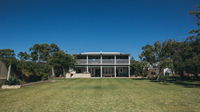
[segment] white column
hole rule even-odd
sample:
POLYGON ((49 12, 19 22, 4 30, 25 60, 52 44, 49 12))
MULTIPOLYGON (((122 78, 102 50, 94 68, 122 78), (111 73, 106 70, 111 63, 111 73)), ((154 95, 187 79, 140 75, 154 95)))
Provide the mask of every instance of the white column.
POLYGON ((102 78, 102 71, 103 73, 102 64, 102 54, 100 54, 100 65, 101 63, 100 70, 100 74, 102 78))
POLYGON ((102 79, 102 64, 100 67, 100 73, 102 79))
POLYGON ((86 57, 87 65, 86 69, 87 73, 89 73, 88 66, 88 54, 86 57))
POLYGON ((114 77, 116 77, 116 66, 114 66, 114 77))
POLYGON ((102 55, 100 55, 100 64, 102 64, 102 55))
POLYGON ((114 56, 114 64, 116 64, 116 56, 114 56))
POLYGON ((129 56, 129 60, 128 71, 128 75, 130 79, 130 54, 129 56))
POLYGON ((88 74, 89 73, 89 69, 87 64, 86 70, 88 74))
POLYGON ((128 67, 128 76, 130 79, 130 64, 128 67))
POLYGON ((116 54, 114 57, 114 77, 116 77, 116 54))
POLYGON ((88 56, 87 54, 86 59, 87 62, 86 62, 88 66, 88 56))

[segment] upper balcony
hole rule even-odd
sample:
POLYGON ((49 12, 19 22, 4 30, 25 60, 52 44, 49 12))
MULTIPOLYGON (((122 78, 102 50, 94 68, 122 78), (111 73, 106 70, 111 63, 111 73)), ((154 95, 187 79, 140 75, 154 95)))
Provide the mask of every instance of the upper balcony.
POLYGON ((129 65, 129 59, 116 59, 116 63, 114 60, 115 59, 102 59, 102 64, 100 59, 88 59, 88 61, 87 63, 87 59, 77 59, 76 61, 77 65, 129 65))
POLYGON ((78 55, 76 60, 76 64, 79 65, 128 65, 130 64, 129 59, 129 55, 121 55, 119 56, 120 55, 115 56, 117 55, 112 56, 114 55, 91 55, 93 56, 89 55, 90 56, 86 55, 78 55))

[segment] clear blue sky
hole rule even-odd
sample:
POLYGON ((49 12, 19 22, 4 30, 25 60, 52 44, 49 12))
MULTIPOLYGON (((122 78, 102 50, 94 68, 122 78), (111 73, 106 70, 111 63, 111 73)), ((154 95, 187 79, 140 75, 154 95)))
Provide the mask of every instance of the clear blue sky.
POLYGON ((70 53, 78 53, 86 51, 116 51, 130 53, 136 60, 141 52, 141 47, 147 44, 151 44, 156 40, 162 41, 168 39, 182 40, 188 35, 188 31, 195 28, 195 18, 187 13, 191 10, 195 10, 198 5, 200 5, 200 0, 52 0, 0 0, 0 49, 9 48, 13 49, 17 52, 26 51, 35 43, 56 43, 64 50, 70 53))

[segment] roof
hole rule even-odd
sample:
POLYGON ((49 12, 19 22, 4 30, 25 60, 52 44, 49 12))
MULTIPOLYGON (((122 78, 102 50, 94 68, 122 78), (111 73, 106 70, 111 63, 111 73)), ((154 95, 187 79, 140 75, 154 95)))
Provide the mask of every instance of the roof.
POLYGON ((129 55, 129 54, 117 52, 84 52, 79 54, 84 55, 101 55, 99 54, 108 55, 129 55))

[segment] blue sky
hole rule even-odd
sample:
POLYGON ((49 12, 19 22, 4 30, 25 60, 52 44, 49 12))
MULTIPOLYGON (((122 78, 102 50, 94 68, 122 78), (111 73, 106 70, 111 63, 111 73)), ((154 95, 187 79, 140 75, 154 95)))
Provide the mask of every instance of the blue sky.
POLYGON ((71 53, 76 53, 92 51, 113 51, 129 53, 136 59, 141 52, 141 47, 147 44, 151 44, 156 41, 163 41, 167 39, 184 40, 184 38, 188 36, 188 31, 197 27, 195 24, 195 18, 188 13, 189 11, 194 10, 200 4, 200 0, 0 0, 0 49, 9 48, 13 49, 17 52, 26 51, 35 43, 55 43, 61 47, 62 49, 71 53))

